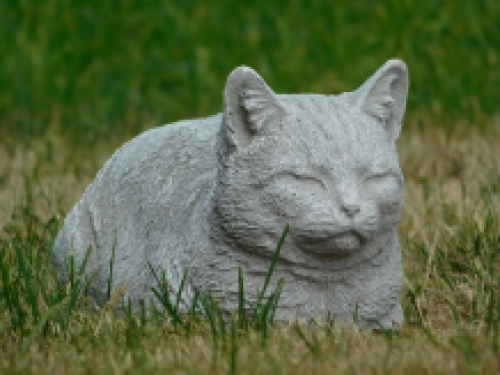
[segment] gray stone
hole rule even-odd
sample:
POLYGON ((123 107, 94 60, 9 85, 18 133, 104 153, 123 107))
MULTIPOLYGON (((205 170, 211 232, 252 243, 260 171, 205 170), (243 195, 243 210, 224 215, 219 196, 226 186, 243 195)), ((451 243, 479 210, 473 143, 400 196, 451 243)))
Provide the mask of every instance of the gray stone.
POLYGON ((242 267, 248 300, 253 301, 258 288, 262 286, 273 253, 286 224, 290 223, 290 230, 276 267, 271 289, 281 275, 286 281, 275 317, 280 320, 303 318, 325 318, 328 312, 341 321, 350 322, 356 309, 359 327, 373 327, 379 322, 387 328, 404 320, 399 298, 402 287, 401 251, 396 230, 404 208, 404 180, 399 164, 396 144, 405 110, 408 87, 407 68, 401 60, 389 60, 357 90, 336 96, 311 94, 276 95, 255 71, 246 67, 238 67, 228 77, 224 95, 224 113, 210 117, 179 122, 147 131, 123 145, 106 163, 65 220, 54 246, 54 261, 63 281, 67 279, 67 260, 72 251, 79 265, 90 244, 93 248, 85 275, 95 274, 91 294, 96 303, 102 303, 107 293, 110 257, 115 247, 113 284, 127 287, 123 298, 130 298, 136 309, 140 299, 150 299, 155 281, 147 263, 164 270, 174 292, 178 289, 184 270, 188 270, 187 288, 180 305, 183 309, 189 306, 195 290, 211 291, 226 312, 236 309, 238 293, 238 267, 242 267))

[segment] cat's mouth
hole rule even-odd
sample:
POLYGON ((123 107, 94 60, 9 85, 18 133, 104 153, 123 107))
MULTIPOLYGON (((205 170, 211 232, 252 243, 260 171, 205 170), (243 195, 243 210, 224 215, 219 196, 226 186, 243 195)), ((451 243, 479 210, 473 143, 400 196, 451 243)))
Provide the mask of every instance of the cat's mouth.
POLYGON ((299 242, 300 248, 308 252, 316 253, 322 255, 346 256, 361 249, 366 242, 366 238, 360 233, 354 230, 349 230, 326 238, 318 237, 302 237, 299 242))

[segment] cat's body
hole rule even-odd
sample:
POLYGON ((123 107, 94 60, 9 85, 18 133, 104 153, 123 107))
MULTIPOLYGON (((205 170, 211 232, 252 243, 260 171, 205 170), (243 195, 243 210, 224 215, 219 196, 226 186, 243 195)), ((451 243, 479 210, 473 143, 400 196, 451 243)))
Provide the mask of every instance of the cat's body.
POLYGON ((110 258, 115 247, 113 283, 126 286, 125 298, 131 298, 136 307, 140 298, 148 299, 155 282, 147 263, 164 270, 173 290, 177 290, 184 271, 188 269, 188 283, 182 304, 189 305, 195 289, 210 290, 228 312, 237 305, 238 267, 242 267, 249 300, 263 283, 273 251, 287 222, 291 228, 275 270, 274 280, 284 275, 285 282, 276 317, 282 320, 304 317, 325 318, 328 312, 342 320, 349 320, 356 309, 360 326, 374 326, 379 322, 388 327, 403 320, 399 297, 402 285, 401 255, 396 230, 404 205, 404 181, 399 166, 395 144, 401 125, 408 86, 406 68, 402 62, 393 60, 388 62, 357 91, 339 96, 307 95, 275 95, 255 72, 247 68, 238 68, 229 77, 225 89, 225 113, 204 119, 185 121, 148 131, 122 146, 105 165, 68 216, 56 240, 54 252, 56 266, 65 280, 65 263, 72 248, 79 265, 89 245, 93 246, 86 274, 96 273, 92 293, 97 302, 102 301, 107 291, 110 258))

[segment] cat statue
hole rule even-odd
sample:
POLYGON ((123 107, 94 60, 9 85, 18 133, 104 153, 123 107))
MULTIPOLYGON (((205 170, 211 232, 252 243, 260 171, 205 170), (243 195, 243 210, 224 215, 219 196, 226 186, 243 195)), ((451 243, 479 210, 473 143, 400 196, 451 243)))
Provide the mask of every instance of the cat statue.
POLYGON ((409 85, 406 64, 399 60, 389 60, 357 90, 336 96, 312 94, 277 95, 253 69, 238 66, 228 77, 224 93, 224 112, 211 117, 179 122, 147 131, 126 143, 108 160, 66 218, 54 244, 54 263, 62 281, 68 280, 68 258, 73 253, 76 267, 80 265, 91 245, 85 276, 93 275, 90 294, 96 304, 103 303, 107 294, 111 259, 114 255, 112 282, 115 288, 120 285, 125 288, 122 298, 137 310, 141 299, 148 301, 156 284, 152 270, 164 270, 172 292, 176 292, 187 269, 187 278, 180 306, 186 312, 196 291, 211 292, 225 313, 235 311, 238 301, 238 267, 243 271, 246 299, 255 301, 258 288, 262 286, 274 252, 286 225, 291 225, 273 273, 271 288, 282 275, 285 279, 275 318, 281 321, 333 317, 342 323, 355 321, 360 328, 397 327, 405 320, 399 299, 402 288, 402 256, 396 229, 404 209, 405 187, 395 142, 400 134, 409 85))

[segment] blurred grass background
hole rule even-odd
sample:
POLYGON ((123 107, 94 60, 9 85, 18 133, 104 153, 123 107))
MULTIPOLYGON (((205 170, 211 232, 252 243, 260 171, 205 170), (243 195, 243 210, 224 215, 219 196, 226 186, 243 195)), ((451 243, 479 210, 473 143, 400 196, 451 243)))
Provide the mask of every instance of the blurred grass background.
POLYGON ((238 65, 248 65, 257 70, 277 93, 302 92, 335 93, 356 88, 389 58, 396 57, 404 60, 409 66, 411 85, 406 121, 424 126, 437 125, 449 128, 459 121, 479 126, 499 111, 500 66, 500 2, 493 0, 471 1, 434 1, 398 0, 345 2, 326 0, 311 1, 300 0, 263 2, 222 0, 217 2, 133 0, 86 1, 68 0, 1 0, 0 6, 0 136, 4 141, 27 140, 55 131, 74 145, 88 146, 109 138, 128 138, 147 128, 181 119, 212 114, 222 109, 222 93, 227 75, 238 65))

